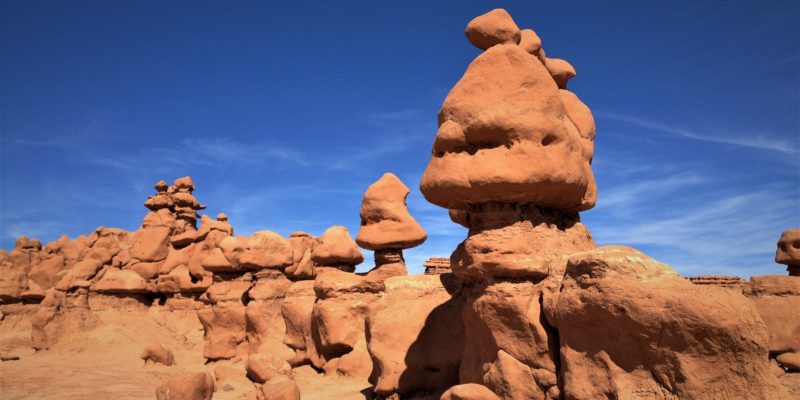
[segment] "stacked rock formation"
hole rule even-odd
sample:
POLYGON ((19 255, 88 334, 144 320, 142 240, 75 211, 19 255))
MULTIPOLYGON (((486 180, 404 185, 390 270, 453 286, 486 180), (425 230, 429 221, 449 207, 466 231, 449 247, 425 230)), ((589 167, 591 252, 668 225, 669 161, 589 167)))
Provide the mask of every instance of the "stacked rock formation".
POLYGON ((424 274, 429 275, 437 275, 451 272, 450 263, 449 258, 441 257, 431 257, 422 264, 425 268, 424 274))
POLYGON ((783 232, 778 242, 775 260, 776 263, 787 265, 787 269, 790 276, 800 276, 800 229, 790 229, 783 232))
POLYGON ((363 262, 363 256, 346 228, 342 226, 333 226, 324 232, 312 253, 316 277, 314 282, 313 289, 316 299, 313 304, 310 325, 311 343, 306 343, 306 353, 312 365, 325 370, 326 374, 366 378, 371 371, 364 326, 367 306, 383 288, 379 281, 367 281, 363 276, 354 274, 355 266, 363 262))
POLYGON ((557 336, 542 314, 543 298, 557 291, 567 254, 595 248, 588 230, 581 223, 577 212, 593 207, 596 195, 594 181, 590 168, 595 130, 591 111, 565 88, 566 79, 559 69, 555 75, 547 64, 566 65, 546 58, 540 42, 530 32, 523 35, 506 11, 498 9, 476 18, 467 25, 466 34, 471 43, 484 51, 472 62, 464 75, 449 93, 439 113, 439 129, 433 147, 433 155, 419 186, 428 201, 445 208, 469 229, 468 237, 451 256, 453 273, 470 282, 463 318, 467 340, 459 373, 461 383, 478 383, 486 386, 502 398, 558 398, 557 372, 557 336))
MULTIPOLYGON (((454 274, 465 280, 466 302, 464 308, 465 346, 460 368, 460 384, 481 384, 501 399, 534 398, 538 399, 627 397, 640 398, 725 397, 780 398, 784 393, 767 368, 766 331, 756 312, 740 293, 723 289, 711 290, 694 286, 666 266, 628 248, 597 248, 577 213, 594 207, 597 190, 590 167, 596 127, 590 109, 565 87, 576 72, 566 61, 547 58, 536 33, 519 29, 506 11, 498 9, 473 19, 466 28, 467 39, 484 52, 475 59, 447 97, 439 113, 439 128, 420 188, 428 201, 450 210, 452 219, 469 228, 468 236, 450 257, 454 274), (659 312, 670 304, 682 318, 659 312), (699 339, 712 331, 715 344, 699 339), (692 325, 681 325, 683 320, 698 321, 692 325)), ((456 386, 442 398, 453 398, 455 393, 482 392, 481 388, 456 386)))
POLYGON ((393 276, 403 276, 408 274, 403 256, 403 250, 418 246, 426 240, 427 234, 407 210, 406 199, 410 191, 397 176, 391 173, 386 173, 376 182, 368 187, 365 193, 360 210, 361 226, 356 239, 357 244, 363 248, 374 251, 375 267, 367 273, 366 278, 371 279, 383 279, 393 276))

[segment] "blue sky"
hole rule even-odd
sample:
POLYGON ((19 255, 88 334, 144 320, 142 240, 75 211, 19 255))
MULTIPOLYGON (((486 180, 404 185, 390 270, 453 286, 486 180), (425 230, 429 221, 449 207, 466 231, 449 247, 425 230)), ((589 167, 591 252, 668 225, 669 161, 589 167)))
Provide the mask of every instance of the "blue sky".
MULTIPOLYGON (((330 225, 343 224, 356 236, 362 192, 385 172, 393 171, 412 189, 408 207, 430 234, 425 245, 406 251, 410 272, 418 272, 427 256, 447 256, 467 232, 449 220, 446 211, 425 202, 417 189, 436 131, 436 114, 446 94, 479 51, 468 43, 462 32, 468 20, 495 7, 506 7, 520 26, 533 28, 542 38, 548 55, 569 60, 579 72, 569 85, 593 111, 598 122, 594 166, 599 188, 598 207, 581 215, 598 243, 633 245, 687 275, 786 273, 772 260, 781 230, 800 226, 800 3, 793 1, 636 2, 584 1, 565 6, 560 2, 378 2, 367 1, 270 3, 266 2, 80 2, 7 0, 0 3, 0 157, 0 247, 10 249, 17 234, 28 234, 47 242, 63 234, 73 237, 102 225, 136 230, 146 210, 142 205, 157 180, 191 175, 198 187, 195 194, 211 215, 226 211, 238 235, 266 228, 287 235, 295 229, 320 234, 330 225)), ((359 270, 371 267, 370 257, 359 270)))

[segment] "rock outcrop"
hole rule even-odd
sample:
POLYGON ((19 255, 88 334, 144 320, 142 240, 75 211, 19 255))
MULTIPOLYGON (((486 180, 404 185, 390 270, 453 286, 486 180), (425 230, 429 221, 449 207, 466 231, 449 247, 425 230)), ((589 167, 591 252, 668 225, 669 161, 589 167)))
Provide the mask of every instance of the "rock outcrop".
POLYGON ((418 393, 438 393, 458 383, 461 358, 464 348, 464 326, 461 318, 465 298, 461 294, 461 281, 451 274, 429 276, 423 275, 389 278, 385 280, 385 293, 376 301, 369 306, 366 322, 369 352, 371 356, 373 369, 370 379, 376 394, 385 398, 398 395, 402 398, 418 393))
POLYGON ((426 232, 408 212, 406 201, 409 190, 398 177, 391 173, 386 173, 366 190, 360 210, 361 226, 356 239, 357 244, 363 248, 374 251, 375 261, 375 267, 366 274, 368 279, 383 279, 394 276, 402 276, 407 275, 407 271, 402 250, 418 246, 428 238, 426 232))
POLYGON ((706 275, 688 277, 690 282, 696 285, 710 285, 734 289, 741 289, 747 282, 741 278, 736 276, 728 276, 706 275))
POLYGON ((432 257, 423 262, 423 267, 425 267, 424 273, 427 275, 436 275, 451 272, 450 262, 450 258, 440 257, 432 257))
POLYGON ((565 398, 726 398, 779 399, 786 395, 771 371, 767 359, 768 333, 755 308, 741 293, 726 289, 693 285, 670 268, 631 248, 620 246, 608 246, 571 255, 557 302, 547 316, 558 330, 560 343, 562 384, 565 398))
POLYGON ((785 276, 769 275, 753 277, 743 291, 755 307, 766 325, 769 335, 768 348, 770 357, 774 358, 781 367, 795 373, 800 373, 800 368, 795 362, 800 354, 800 277, 794 276, 785 276))

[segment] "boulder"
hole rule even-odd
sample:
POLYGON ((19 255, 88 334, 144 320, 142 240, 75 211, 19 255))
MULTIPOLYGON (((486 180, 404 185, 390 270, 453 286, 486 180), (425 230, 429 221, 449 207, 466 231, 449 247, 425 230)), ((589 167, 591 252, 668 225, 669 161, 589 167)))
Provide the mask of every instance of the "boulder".
POLYGON ((355 266, 363 262, 363 256, 347 230, 344 226, 332 226, 326 230, 320 238, 320 243, 312 250, 312 261, 319 266, 332 266, 348 272, 354 272, 355 266))
POLYGON ((481 385, 473 383, 468 383, 454 386, 447 390, 440 398, 440 400, 500 400, 500 398, 489 389, 481 385))
POLYGON ((280 269, 292 264, 293 258, 292 246, 286 239, 274 232, 264 230, 253 233, 249 240, 245 251, 239 257, 239 265, 247 269, 275 268, 280 269))
POLYGON ((576 75, 576 72, 573 66, 565 60, 553 58, 547 58, 545 61, 545 66, 553 79, 560 89, 565 89, 568 81, 576 75))
POLYGON ((210 373, 206 372, 186 375, 170 379, 156 388, 156 396, 157 400, 211 400, 214 392, 214 379, 210 373))
POLYGON ((255 353, 248 356, 246 364, 247 377, 254 382, 262 384, 278 376, 291 376, 292 370, 288 362, 281 358, 271 354, 255 353))
POLYGON ((154 363, 160 363, 167 366, 170 366, 175 364, 174 356, 171 350, 167 348, 161 343, 154 343, 145 347, 139 357, 147 364, 154 363))
POLYGON ((301 398, 299 389, 295 381, 288 377, 283 376, 279 376, 267 382, 262 386, 262 390, 265 400, 300 400, 301 398))
POLYGON ((131 257, 143 262, 156 262, 165 259, 167 255, 170 243, 169 239, 172 231, 169 227, 149 227, 140 229, 134 234, 132 247, 130 251, 131 257))
POLYGON ((140 275, 136 272, 132 270, 121 270, 111 267, 107 267, 101 273, 102 277, 90 286, 90 290, 95 292, 104 293, 135 294, 145 293, 147 288, 147 281, 140 275))
POLYGON ((505 9, 495 9, 487 13, 477 17, 470 21, 465 30, 465 34, 470 42, 476 47, 482 50, 486 50, 493 46, 501 44, 518 44, 520 41, 521 33, 510 14, 505 9))
POLYGON ((536 32, 531 29, 524 29, 520 31, 520 37, 519 46, 528 53, 532 55, 537 55, 542 47, 542 42, 536 32))

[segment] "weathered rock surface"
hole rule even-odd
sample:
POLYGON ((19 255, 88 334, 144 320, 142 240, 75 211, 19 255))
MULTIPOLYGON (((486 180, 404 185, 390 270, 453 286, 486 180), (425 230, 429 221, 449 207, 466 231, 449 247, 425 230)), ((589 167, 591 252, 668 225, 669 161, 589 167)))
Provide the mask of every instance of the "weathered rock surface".
POLYGON ((442 391, 458 383, 458 373, 464 346, 464 326, 461 318, 464 299, 460 294, 461 282, 451 274, 431 276, 424 275, 388 278, 384 282, 386 286, 385 294, 369 306, 366 322, 369 353, 372 357, 373 367, 371 378, 375 393, 386 397, 396 394, 403 396, 419 392, 433 392, 442 391))
POLYGON ((156 396, 157 400, 211 400, 214 390, 214 378, 208 373, 196 373, 176 378, 170 379, 156 389, 156 396))
MULTIPOLYGON (((490 202, 527 203, 568 211, 578 211, 592 208, 595 201, 594 180, 590 167, 593 151, 592 138, 584 138, 566 111, 557 83, 540 60, 515 44, 499 44, 491 47, 476 58, 446 98, 439 114, 440 127, 433 148, 433 156, 423 176, 421 188, 427 200, 445 208, 465 210, 470 205, 490 202)), ((587 108, 573 110, 586 121, 591 120, 591 112, 587 108)))
POLYGON ((607 246, 571 256, 556 305, 548 314, 548 319, 558 328, 561 351, 562 384, 565 398, 631 397, 636 398, 736 398, 769 399, 785 398, 786 394, 771 372, 767 358, 767 331, 756 310, 740 293, 720 288, 700 288, 689 283, 670 268, 633 249, 620 246, 607 246))
POLYGON ((295 381, 287 377, 283 376, 272 379, 263 385, 262 390, 265 400, 301 400, 300 392, 295 381))
POLYGON ((761 318, 766 325, 769 336, 768 348, 770 355, 776 358, 780 364, 787 368, 797 369, 791 360, 797 360, 792 354, 800 354, 800 277, 794 276, 782 276, 770 275, 768 276, 754 276, 744 289, 744 293, 756 308, 761 318), (782 357, 783 353, 788 355, 782 357))

